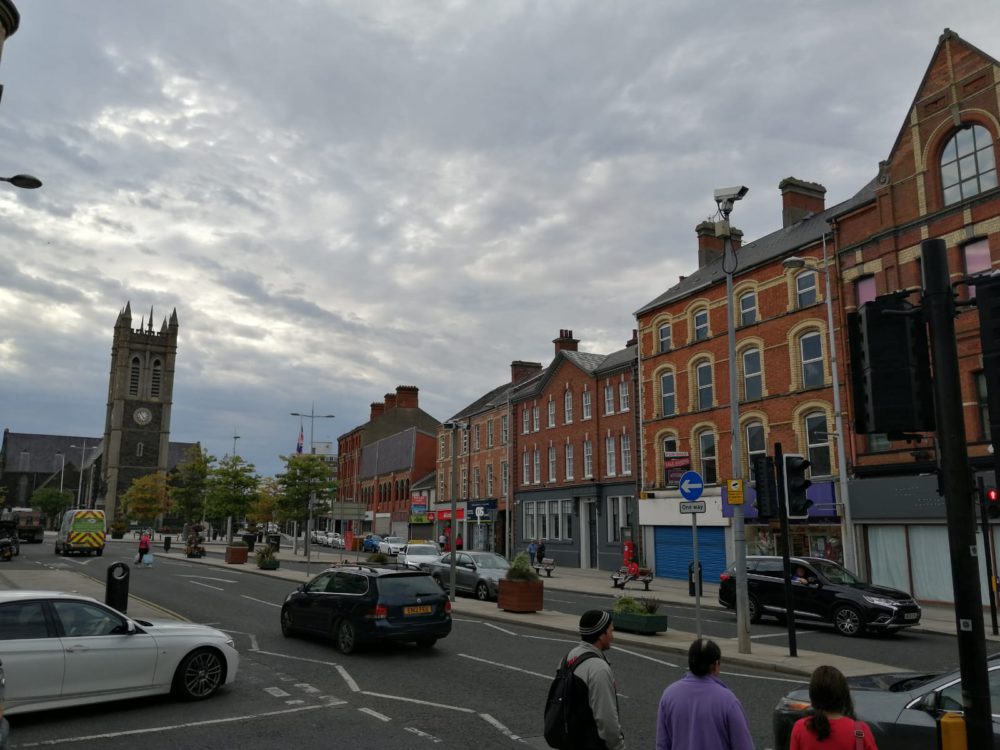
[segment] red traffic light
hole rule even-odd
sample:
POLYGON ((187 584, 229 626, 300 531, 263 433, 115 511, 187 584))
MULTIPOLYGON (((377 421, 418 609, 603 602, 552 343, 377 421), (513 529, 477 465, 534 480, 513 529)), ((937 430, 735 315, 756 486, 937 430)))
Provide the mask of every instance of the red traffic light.
POLYGON ((1000 517, 1000 491, 994 487, 989 487, 985 491, 987 513, 990 518, 996 518, 1000 517))
POLYGON ((991 503, 996 503, 1000 498, 1000 494, 996 488, 988 488, 986 494, 987 500, 991 503))

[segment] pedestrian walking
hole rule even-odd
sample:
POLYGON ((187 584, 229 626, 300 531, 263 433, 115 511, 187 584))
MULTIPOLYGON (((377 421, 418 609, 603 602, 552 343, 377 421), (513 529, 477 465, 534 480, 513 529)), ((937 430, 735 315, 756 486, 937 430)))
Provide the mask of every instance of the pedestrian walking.
POLYGON ((447 539, 445 534, 443 532, 439 535, 438 542, 443 551, 445 548, 447 539))
POLYGON ((464 546, 463 538, 461 534, 458 534, 456 538, 456 551, 462 551, 464 546))
POLYGON ((855 719, 853 705, 846 677, 834 666, 820 666, 815 669, 810 679, 809 690, 812 711, 810 715, 798 720, 792 729, 789 750, 878 750, 867 723, 855 719))
POLYGON ((540 540, 537 547, 536 554, 537 564, 541 565, 546 555, 546 548, 544 540, 540 540))
POLYGON ((713 640, 698 638, 691 644, 688 654, 689 672, 664 690, 658 707, 655 750, 700 750, 705 747, 717 750, 753 750, 754 746, 747 718, 740 701, 718 676, 721 669, 721 650, 713 640))
POLYGON ((149 554, 150 551, 151 541, 148 531, 142 532, 139 542, 137 558, 135 562, 138 564, 143 563, 145 555, 149 554))
POLYGON ((529 562, 533 565, 536 559, 537 547, 536 540, 532 539, 527 548, 527 553, 529 558, 529 562))
POLYGON ((568 721, 565 725, 569 735, 565 748, 576 750, 624 750, 626 746, 620 722, 616 683, 605 653, 612 646, 614 631, 610 614, 604 610, 588 610, 580 617, 578 629, 582 642, 569 651, 560 664, 560 669, 567 665, 573 668, 574 688, 565 710, 568 721))

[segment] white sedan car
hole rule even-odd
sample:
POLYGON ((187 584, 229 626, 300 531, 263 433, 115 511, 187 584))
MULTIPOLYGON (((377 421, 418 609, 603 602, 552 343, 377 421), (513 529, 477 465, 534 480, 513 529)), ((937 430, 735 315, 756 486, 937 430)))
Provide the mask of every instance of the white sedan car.
POLYGON ((336 532, 331 532, 327 531, 324 541, 324 545, 336 549, 344 549, 345 545, 344 541, 340 533, 336 532))
POLYGON ((379 544, 379 552, 386 555, 398 555, 401 549, 406 545, 406 541, 402 537, 394 536, 387 536, 382 539, 379 544))
POLYGON ((407 545, 400 552, 397 558, 397 563, 408 568, 420 570, 423 563, 429 563, 439 559, 442 553, 438 544, 431 542, 424 543, 411 543, 407 545))
POLYGON ((230 636, 214 628, 186 622, 134 620, 89 597, 52 591, 0 590, 0 653, 6 680, 5 715, 168 693, 186 700, 200 700, 212 696, 221 686, 234 682, 240 657, 230 636))

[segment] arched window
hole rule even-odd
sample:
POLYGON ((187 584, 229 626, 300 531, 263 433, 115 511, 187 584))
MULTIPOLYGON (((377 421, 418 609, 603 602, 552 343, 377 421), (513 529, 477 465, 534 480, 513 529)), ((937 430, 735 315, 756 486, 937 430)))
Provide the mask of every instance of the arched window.
POLYGON ((142 457, 144 452, 144 445, 141 441, 136 444, 136 457, 142 457))
POLYGON ((670 324, 665 324, 660 326, 658 330, 659 348, 660 353, 668 352, 671 348, 672 344, 672 332, 670 324))
POLYGON ((740 296, 739 300, 740 318, 740 326, 750 326, 757 321, 757 309, 756 294, 753 292, 749 292, 740 296))
POLYGON ((661 406, 661 416, 673 416, 676 412, 675 376, 673 372, 668 372, 661 375, 660 380, 661 406))
POLYGON ((749 469, 750 481, 756 481, 753 458, 758 455, 766 455, 766 448, 764 425, 759 420, 746 425, 745 430, 746 449, 749 469))
POLYGON ((805 334, 800 338, 800 349, 802 373, 802 388, 818 387, 824 385, 824 368, 821 336, 819 332, 813 331, 805 334))
POLYGON ((693 316, 694 340, 699 341, 709 338, 709 314, 707 308, 703 308, 694 312, 693 316))
POLYGON ((712 407, 713 403, 713 377, 712 366, 710 362, 706 361, 699 363, 696 367, 696 376, 697 398, 696 403, 698 409, 708 409, 712 407))
POLYGON ((997 175, 992 137, 987 129, 979 125, 972 125, 956 132, 943 149, 940 164, 943 195, 945 205, 951 205, 998 186, 997 175))
POLYGON ((129 379, 129 396, 138 396, 139 392, 141 369, 140 359, 137 357, 133 357, 131 361, 129 379))
POLYGON ((698 434, 697 439, 701 468, 701 472, 703 479, 706 484, 717 484, 717 470, 716 439, 714 433, 710 430, 704 430, 698 434))
POLYGON ((796 303, 798 308, 806 307, 815 304, 818 298, 817 287, 817 276, 815 272, 808 270, 799 274, 795 279, 796 289, 796 303))
POLYGON ((157 359, 152 362, 151 383, 151 389, 150 394, 152 398, 159 398, 161 393, 162 367, 160 360, 157 359))
POLYGON ((812 476, 827 476, 831 475, 830 438, 826 415, 821 412, 813 412, 806 415, 804 419, 810 474, 812 476))
POLYGON ((760 348, 752 347, 742 351, 744 401, 758 400, 762 398, 762 373, 760 348))
POLYGON ((568 424, 573 421, 573 397, 572 392, 568 387, 564 394, 564 423, 568 424))

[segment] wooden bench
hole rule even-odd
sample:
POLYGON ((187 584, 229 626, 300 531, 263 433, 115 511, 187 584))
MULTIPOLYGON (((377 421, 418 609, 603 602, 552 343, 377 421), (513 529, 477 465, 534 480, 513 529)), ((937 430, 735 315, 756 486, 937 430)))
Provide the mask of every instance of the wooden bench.
POLYGON ((612 584, 614 588, 620 588, 624 590, 627 583, 635 580, 643 583, 646 591, 649 591, 649 586, 654 577, 652 570, 648 568, 639 568, 637 575, 633 575, 628 571, 627 567, 623 566, 615 573, 610 576, 612 580, 612 584))
POLYGON ((555 567, 555 560, 552 558, 543 558, 541 563, 535 562, 533 564, 535 571, 540 574, 544 570, 547 577, 551 577, 551 574, 555 567))

